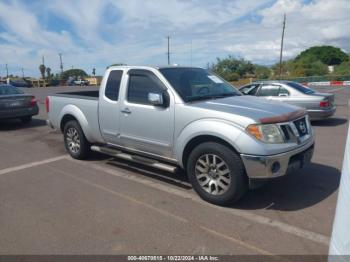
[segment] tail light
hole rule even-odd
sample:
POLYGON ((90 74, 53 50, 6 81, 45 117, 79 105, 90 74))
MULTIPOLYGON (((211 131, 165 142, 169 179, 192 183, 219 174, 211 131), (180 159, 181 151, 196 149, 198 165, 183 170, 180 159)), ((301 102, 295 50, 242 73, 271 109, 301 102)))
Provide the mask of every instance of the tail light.
POLYGON ((46 112, 49 113, 49 97, 46 97, 45 102, 46 112))
POLYGON ((329 107, 330 103, 329 105, 329 101, 321 101, 320 103, 320 107, 329 107))
POLYGON ((30 101, 30 104, 33 108, 37 103, 37 99, 34 97, 32 97, 30 101))

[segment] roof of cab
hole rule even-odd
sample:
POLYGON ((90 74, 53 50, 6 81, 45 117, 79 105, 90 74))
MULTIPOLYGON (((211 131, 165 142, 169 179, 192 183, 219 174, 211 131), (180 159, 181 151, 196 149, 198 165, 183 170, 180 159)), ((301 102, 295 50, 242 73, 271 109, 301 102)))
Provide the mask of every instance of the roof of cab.
POLYGON ((134 66, 126 65, 122 65, 118 66, 110 66, 106 69, 151 69, 149 68, 156 69, 160 69, 177 68, 200 68, 202 67, 186 66, 170 65, 162 66, 158 66, 146 65, 148 66, 140 65, 132 65, 134 66))

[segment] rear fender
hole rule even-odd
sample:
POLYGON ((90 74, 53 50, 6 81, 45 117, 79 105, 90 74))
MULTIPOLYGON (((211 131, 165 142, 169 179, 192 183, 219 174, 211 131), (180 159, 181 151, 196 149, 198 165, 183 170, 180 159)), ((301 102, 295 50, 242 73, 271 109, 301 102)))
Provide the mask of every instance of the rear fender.
POLYGON ((83 113, 77 106, 73 105, 66 105, 61 111, 59 117, 60 121, 59 119, 60 126, 61 124, 63 119, 66 115, 70 115, 74 117, 77 120, 81 127, 87 140, 90 142, 94 142, 94 140, 95 140, 93 135, 90 131, 88 122, 84 114, 83 113))

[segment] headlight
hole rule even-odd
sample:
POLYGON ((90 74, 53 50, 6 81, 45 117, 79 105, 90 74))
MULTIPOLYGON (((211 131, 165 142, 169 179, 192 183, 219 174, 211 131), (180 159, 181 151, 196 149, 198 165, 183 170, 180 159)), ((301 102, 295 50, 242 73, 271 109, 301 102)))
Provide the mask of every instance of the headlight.
POLYGON ((250 134, 259 140, 266 143, 284 143, 284 139, 282 134, 280 130, 277 125, 273 124, 251 124, 253 125, 249 125, 246 129, 248 132, 250 134))

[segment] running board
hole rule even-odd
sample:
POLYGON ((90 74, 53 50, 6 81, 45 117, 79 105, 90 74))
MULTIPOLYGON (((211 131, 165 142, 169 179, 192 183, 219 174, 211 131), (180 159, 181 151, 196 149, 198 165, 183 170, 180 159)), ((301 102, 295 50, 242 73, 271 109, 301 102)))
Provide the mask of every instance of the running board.
POLYGON ((119 158, 130 161, 138 163, 155 168, 169 172, 174 173, 176 172, 177 168, 176 166, 159 162, 159 161, 144 157, 137 155, 132 155, 110 147, 93 145, 91 148, 92 151, 98 152, 109 155, 113 157, 119 158))

